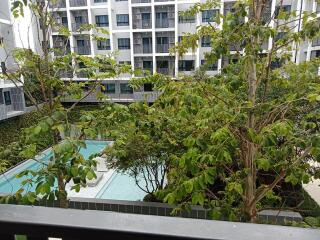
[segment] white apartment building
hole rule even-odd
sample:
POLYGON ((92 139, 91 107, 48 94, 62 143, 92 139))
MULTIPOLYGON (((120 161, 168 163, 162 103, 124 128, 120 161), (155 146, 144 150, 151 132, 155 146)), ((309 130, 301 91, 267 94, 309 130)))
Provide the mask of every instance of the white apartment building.
MULTIPOLYGON (((1 65, 0 72, 7 71, 11 71, 14 67, 14 63, 12 55, 12 50, 16 47, 15 40, 15 36, 13 28, 13 22, 11 18, 10 9, 9 11, 10 3, 6 0, 2 0, 0 3, 0 59, 1 65)), ((25 110, 25 103, 23 91, 21 84, 16 85, 12 81, 8 81, 0 78, 0 121, 5 119, 23 114, 25 110)))
MULTIPOLYGON (((204 2, 206 0, 58 0, 54 5, 51 1, 51 10, 57 22, 67 27, 73 32, 69 38, 61 36, 57 30, 53 29, 50 42, 52 47, 59 48, 67 44, 67 50, 82 55, 92 56, 116 53, 115 58, 119 63, 126 63, 131 65, 133 70, 138 69, 147 70, 153 73, 163 73, 177 78, 182 74, 189 74, 204 64, 205 53, 210 51, 210 39, 204 37, 199 43, 199 47, 194 51, 190 51, 180 58, 169 53, 169 49, 177 43, 185 33, 194 32, 199 25, 210 24, 216 27, 222 27, 211 20, 218 12, 225 14, 233 10, 234 0, 222 0, 219 8, 206 10, 193 17, 183 17, 178 13, 186 10, 199 1, 204 2), (108 40, 100 42, 92 39, 93 30, 80 32, 76 31, 83 24, 93 24, 108 31, 108 35, 100 34, 108 40)), ((142 100, 153 102, 158 96, 158 92, 152 92, 152 84, 146 84, 138 90, 134 90, 127 84, 132 75, 124 74, 114 79, 104 79, 105 90, 103 90, 113 102, 130 102, 142 100)), ((270 0, 269 9, 266 13, 270 17, 281 3, 283 10, 296 11, 298 15, 305 11, 317 12, 317 16, 320 17, 320 4, 315 0, 270 0)), ((28 27, 23 25, 32 19, 30 15, 13 24, 15 33, 26 38, 17 43, 21 47, 28 42, 29 48, 38 49, 40 40, 35 38, 39 29, 34 28, 35 24, 30 23, 28 27)), ((320 38, 311 42, 306 42, 292 49, 292 60, 296 62, 307 61, 320 55, 320 38)), ((233 59, 222 58, 207 68, 208 74, 215 74, 233 59)), ((79 74, 64 73, 64 77, 76 81, 87 81, 85 74, 79 74)), ((88 102, 97 102, 95 94, 91 94, 83 101, 88 102)), ((266 51, 272 47, 272 38, 262 46, 266 51)), ((10 26, 10 13, 5 18, 6 26, 10 26)), ((299 31, 303 25, 297 23, 293 31, 299 31)), ((5 0, 0 3, 6 2, 11 0, 5 0)), ((65 101, 73 101, 71 98, 65 101)))
MULTIPOLYGON (((189 74, 204 63, 205 53, 210 51, 210 39, 203 38, 195 52, 190 51, 182 57, 173 56, 169 53, 169 49, 180 40, 184 33, 196 31, 197 26, 208 23, 216 13, 225 14, 233 9, 234 0, 222 0, 220 8, 214 9, 209 9, 198 14, 194 17, 185 17, 179 16, 179 11, 184 11, 199 1, 191 0, 60 0, 52 9, 58 22, 68 27, 73 33, 69 39, 63 39, 58 32, 52 31, 52 47, 58 47, 61 42, 67 41, 72 52, 85 55, 92 56, 117 52, 116 59, 119 63, 131 64, 132 68, 167 74, 176 78, 181 74, 189 74), (91 32, 84 32, 80 34, 75 32, 80 25, 85 23, 92 24, 108 30, 107 41, 101 42, 91 41, 90 36, 91 32)), ((133 91, 127 84, 131 76, 125 75, 115 79, 105 79, 104 83, 106 88, 105 92, 110 96, 113 101, 122 102, 130 102, 143 99, 146 95, 148 101, 153 101, 158 94, 152 92, 152 86, 148 84, 137 91, 133 91)), ((307 42, 292 51, 293 61, 304 61, 320 55, 320 39, 311 42, 307 42)), ((282 9, 290 11, 296 10, 298 14, 306 10, 320 13, 320 5, 314 0, 282 0, 282 9)), ((215 74, 231 60, 225 59, 220 59, 217 63, 211 65, 208 69, 208 74, 215 74)), ((280 0, 271 0, 270 5, 270 17, 280 3, 280 0)), ((267 50, 271 48, 272 39, 263 46, 267 50)), ((96 102, 95 96, 89 96, 85 101, 96 102)), ((77 81, 85 80, 81 76, 72 76, 77 81)), ((298 24, 293 31, 299 31, 302 24, 298 24)), ((220 27, 217 23, 212 22, 213 26, 220 27)))

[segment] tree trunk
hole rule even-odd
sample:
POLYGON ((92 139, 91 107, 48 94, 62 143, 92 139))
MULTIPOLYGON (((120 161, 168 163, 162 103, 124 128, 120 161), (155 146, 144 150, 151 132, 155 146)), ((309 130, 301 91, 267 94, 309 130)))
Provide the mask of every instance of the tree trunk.
MULTIPOLYGON (((245 147, 243 148, 244 166, 247 171, 247 175, 245 179, 245 191, 244 212, 247 218, 251 221, 255 221, 256 213, 257 212, 256 208, 256 204, 252 204, 256 193, 256 171, 255 162, 256 152, 256 148, 255 144, 245 137, 246 138, 244 143, 245 147)), ((257 78, 255 60, 253 56, 249 61, 248 68, 248 81, 249 85, 248 96, 248 100, 254 108, 256 102, 256 98, 257 78)), ((255 126, 255 115, 253 109, 250 109, 248 114, 247 129, 254 130, 255 126)), ((255 39, 252 41, 255 42, 255 39)))

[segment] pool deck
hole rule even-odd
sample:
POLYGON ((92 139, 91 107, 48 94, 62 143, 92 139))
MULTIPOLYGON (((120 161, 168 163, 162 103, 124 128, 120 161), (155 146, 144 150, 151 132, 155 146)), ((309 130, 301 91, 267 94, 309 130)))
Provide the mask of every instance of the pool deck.
POLYGON ((71 189, 73 183, 71 182, 68 184, 67 184, 66 188, 68 193, 68 197, 79 197, 92 198, 96 198, 96 197, 100 191, 106 184, 115 171, 116 170, 110 170, 106 172, 103 172, 103 174, 102 178, 96 186, 92 187, 81 188, 79 192, 74 192, 76 191, 72 190, 71 189))

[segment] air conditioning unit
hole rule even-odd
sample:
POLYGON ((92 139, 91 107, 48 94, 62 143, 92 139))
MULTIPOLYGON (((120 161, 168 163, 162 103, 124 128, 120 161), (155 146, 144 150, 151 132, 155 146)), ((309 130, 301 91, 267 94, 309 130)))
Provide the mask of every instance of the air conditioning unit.
POLYGON ((137 62, 136 64, 136 68, 141 69, 143 68, 143 63, 141 62, 137 62))
POLYGON ((168 18, 172 19, 173 18, 175 17, 175 13, 173 12, 169 12, 168 14, 168 18))
POLYGON ((141 15, 140 14, 136 14, 135 16, 134 14, 134 20, 140 20, 141 19, 141 15))

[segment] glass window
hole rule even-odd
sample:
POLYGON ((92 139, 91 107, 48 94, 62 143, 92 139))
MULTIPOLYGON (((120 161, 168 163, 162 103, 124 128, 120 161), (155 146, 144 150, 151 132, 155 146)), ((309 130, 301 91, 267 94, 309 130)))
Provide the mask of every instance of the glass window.
POLYGON ((130 87, 128 83, 120 83, 120 92, 124 94, 132 94, 133 92, 133 90, 131 86, 130 87))
POLYGON ((153 84, 151 83, 145 83, 144 86, 144 92, 149 92, 153 91, 153 84))
POLYGON ((106 39, 105 41, 97 41, 97 46, 98 50, 109 50, 111 49, 110 44, 110 39, 106 39))
POLYGON ((94 0, 94 3, 100 3, 107 2, 107 0, 94 0))
POLYGON ((201 47, 210 47, 211 45, 211 37, 207 36, 205 36, 201 38, 201 47))
POLYGON ((218 62, 211 64, 206 64, 206 61, 205 60, 201 60, 201 66, 204 66, 204 70, 211 71, 216 71, 218 68, 218 62))
POLYGON ((4 97, 5 105, 11 105, 11 95, 9 91, 5 91, 4 93, 4 97))
POLYGON ((195 16, 191 16, 181 15, 183 14, 179 12, 179 23, 195 23, 195 16))
POLYGON ((218 9, 215 9, 211 10, 204 10, 202 13, 202 22, 214 22, 214 17, 217 16, 217 15, 219 11, 218 9))
POLYGON ((109 84, 104 84, 104 89, 103 91, 104 93, 113 94, 115 93, 115 83, 107 83, 109 84))
POLYGON ((0 91, 0 105, 4 104, 3 93, 1 88, 0 91))
POLYGON ((179 63, 179 71, 193 71, 194 69, 194 60, 180 60, 179 63))
POLYGON ((146 70, 152 71, 152 61, 143 61, 143 69, 146 70))
POLYGON ((117 26, 128 26, 129 24, 129 15, 127 14, 117 14, 116 16, 117 22, 117 26))
POLYGON ((118 49, 121 50, 130 49, 130 39, 128 38, 118 38, 118 49))
POLYGON ((277 18, 280 12, 282 12, 289 13, 291 10, 291 5, 283 5, 281 6, 276 6, 274 16, 275 14, 275 18, 277 18))
POLYGON ((6 63, 5 62, 1 62, 1 70, 0 68, 1 72, 5 74, 7 72, 6 63))
POLYGON ((99 15, 95 16, 95 18, 97 27, 108 27, 109 25, 108 15, 99 15))

